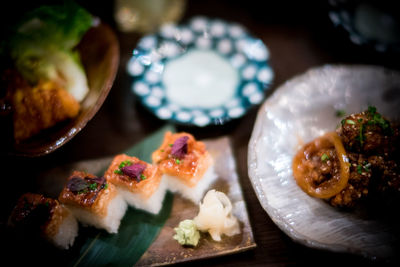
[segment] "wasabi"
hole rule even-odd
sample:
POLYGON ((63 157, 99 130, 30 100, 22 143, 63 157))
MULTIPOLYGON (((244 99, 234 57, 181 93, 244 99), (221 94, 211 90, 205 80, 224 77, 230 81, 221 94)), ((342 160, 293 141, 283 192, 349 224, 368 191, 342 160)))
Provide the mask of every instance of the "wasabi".
POLYGON ((173 229, 177 232, 176 233, 173 237, 174 239, 178 241, 178 243, 182 245, 186 245, 197 246, 198 242, 200 238, 200 234, 193 220, 188 219, 180 222, 178 227, 177 227, 173 229))

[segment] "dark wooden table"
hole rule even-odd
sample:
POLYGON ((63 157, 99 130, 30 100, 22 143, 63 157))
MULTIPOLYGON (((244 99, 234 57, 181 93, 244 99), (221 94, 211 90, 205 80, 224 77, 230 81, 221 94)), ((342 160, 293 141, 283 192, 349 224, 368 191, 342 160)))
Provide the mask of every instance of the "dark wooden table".
MULTIPOLYGON (((344 32, 334 27, 329 19, 326 1, 256 1, 252 0, 240 1, 200 1, 188 0, 184 20, 196 15, 204 15, 241 23, 254 35, 259 37, 268 46, 271 55, 270 63, 276 75, 269 94, 290 78, 302 73, 310 68, 327 64, 374 64, 396 69, 400 68, 399 55, 386 55, 352 44, 344 32)), ((114 155, 133 145, 165 124, 143 109, 131 93, 130 88, 132 80, 124 69, 133 49, 141 35, 136 33, 122 33, 117 31, 112 16, 112 2, 101 4, 97 1, 81 1, 92 13, 98 15, 116 30, 120 43, 121 57, 120 68, 112 89, 103 106, 82 132, 71 141, 52 154, 40 158, 24 159, 6 158, 2 160, 2 175, 7 193, 1 195, 2 209, 1 223, 4 223, 13 203, 21 193, 35 190, 35 183, 30 177, 47 169, 63 163, 114 155)), ((254 250, 227 256, 193 262, 192 266, 220 266, 333 265, 351 264, 364 265, 382 264, 382 262, 371 261, 355 255, 336 253, 309 248, 295 243, 275 225, 261 206, 249 180, 247 166, 247 147, 257 113, 257 107, 240 119, 218 127, 196 128, 178 127, 178 130, 190 131, 198 138, 210 138, 225 135, 231 137, 241 185, 244 193, 257 246, 254 250)))

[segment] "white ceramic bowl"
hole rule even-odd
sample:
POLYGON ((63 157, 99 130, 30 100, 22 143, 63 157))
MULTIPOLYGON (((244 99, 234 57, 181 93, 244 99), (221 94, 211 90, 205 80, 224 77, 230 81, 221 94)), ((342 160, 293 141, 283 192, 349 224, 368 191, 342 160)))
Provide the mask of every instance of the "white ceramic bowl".
MULTIPOLYGON (((345 110, 347 114, 362 112, 370 105, 376 106, 379 112, 390 119, 400 120, 400 74, 380 67, 370 66, 327 66, 315 68, 287 82, 277 89, 272 96, 265 101, 259 111, 248 148, 248 166, 249 176, 260 203, 274 222, 292 239, 307 246, 336 251, 360 254, 370 258, 390 258, 394 256, 395 250, 394 242, 398 239, 392 226, 381 221, 368 219, 355 213, 341 211, 330 206, 322 200, 310 197, 298 187, 292 175, 292 160, 301 143, 306 143, 328 131, 333 131, 340 122, 341 118, 336 116, 336 110, 345 110)), ((393 211, 398 212, 397 206, 393 211)))

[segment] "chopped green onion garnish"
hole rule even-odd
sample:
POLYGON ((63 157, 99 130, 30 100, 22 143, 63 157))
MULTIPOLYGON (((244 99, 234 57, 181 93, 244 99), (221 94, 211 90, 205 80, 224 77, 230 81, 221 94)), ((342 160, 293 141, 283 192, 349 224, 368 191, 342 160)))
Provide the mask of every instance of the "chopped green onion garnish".
POLYGON ((181 161, 178 159, 177 159, 174 161, 178 164, 180 164, 181 161))
POLYGON ((348 124, 355 125, 356 123, 352 120, 348 120, 350 119, 346 120, 347 125, 348 124))
POLYGON ((122 161, 119 166, 118 169, 113 172, 117 174, 123 175, 123 173, 121 169, 127 166, 131 166, 132 164, 133 163, 129 160, 124 160, 126 161, 122 161))
POLYGON ((371 116, 375 114, 376 112, 376 107, 372 106, 369 106, 368 108, 368 112, 371 116))
POLYGON ((321 160, 324 162, 325 162, 330 159, 328 155, 325 153, 321 156, 321 160))
POLYGON ((88 189, 86 188, 78 192, 78 194, 84 194, 88 193, 88 189))
POLYGON ((141 173, 140 178, 143 180, 147 179, 146 178, 146 176, 142 174, 141 173))
POLYGON ((119 169, 123 168, 123 167, 132 165, 132 162, 128 160, 124 160, 126 161, 122 161, 119 166, 119 169))
POLYGON ((357 165, 357 172, 360 174, 362 174, 363 171, 370 172, 371 163, 370 163, 366 161, 365 162, 364 160, 363 165, 357 165))
POLYGON ((357 172, 360 174, 362 174, 362 166, 361 165, 357 165, 357 172))
POLYGON ((368 112, 369 118, 368 125, 377 125, 381 127, 386 133, 393 134, 393 130, 391 127, 390 123, 386 120, 378 113, 376 113, 376 108, 372 106, 369 106, 368 108, 368 112))
POLYGON ((365 171, 369 172, 370 171, 369 167, 372 165, 369 163, 368 163, 363 166, 363 167, 365 171))
POLYGON ((363 124, 361 124, 360 128, 359 132, 360 131, 359 133, 360 143, 362 147, 365 138, 364 137, 363 131, 364 129, 363 124))
POLYGON ((96 190, 97 186, 97 183, 92 183, 91 185, 90 183, 89 189, 92 190, 96 190))
POLYGON ((342 117, 347 113, 343 110, 336 110, 335 115, 338 117, 342 117))

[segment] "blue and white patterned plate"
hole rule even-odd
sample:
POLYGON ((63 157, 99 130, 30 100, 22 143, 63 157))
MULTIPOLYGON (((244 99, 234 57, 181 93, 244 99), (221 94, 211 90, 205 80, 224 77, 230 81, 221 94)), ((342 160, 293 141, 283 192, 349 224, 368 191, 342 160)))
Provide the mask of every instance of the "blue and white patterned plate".
POLYGON ((161 119, 173 121, 177 123, 200 126, 223 124, 228 121, 243 116, 249 108, 262 102, 264 98, 264 93, 271 83, 273 78, 273 72, 268 63, 269 59, 269 51, 262 41, 251 36, 241 25, 228 23, 219 19, 211 19, 203 17, 195 17, 184 25, 176 25, 170 24, 163 26, 157 34, 148 35, 140 39, 127 66, 127 72, 135 78, 131 89, 140 99, 144 106, 161 119))
POLYGON ((360 1, 338 0, 329 0, 330 7, 329 16, 335 27, 342 28, 348 35, 351 42, 357 45, 368 47, 380 52, 393 52, 400 53, 400 11, 396 6, 395 1, 360 1))

